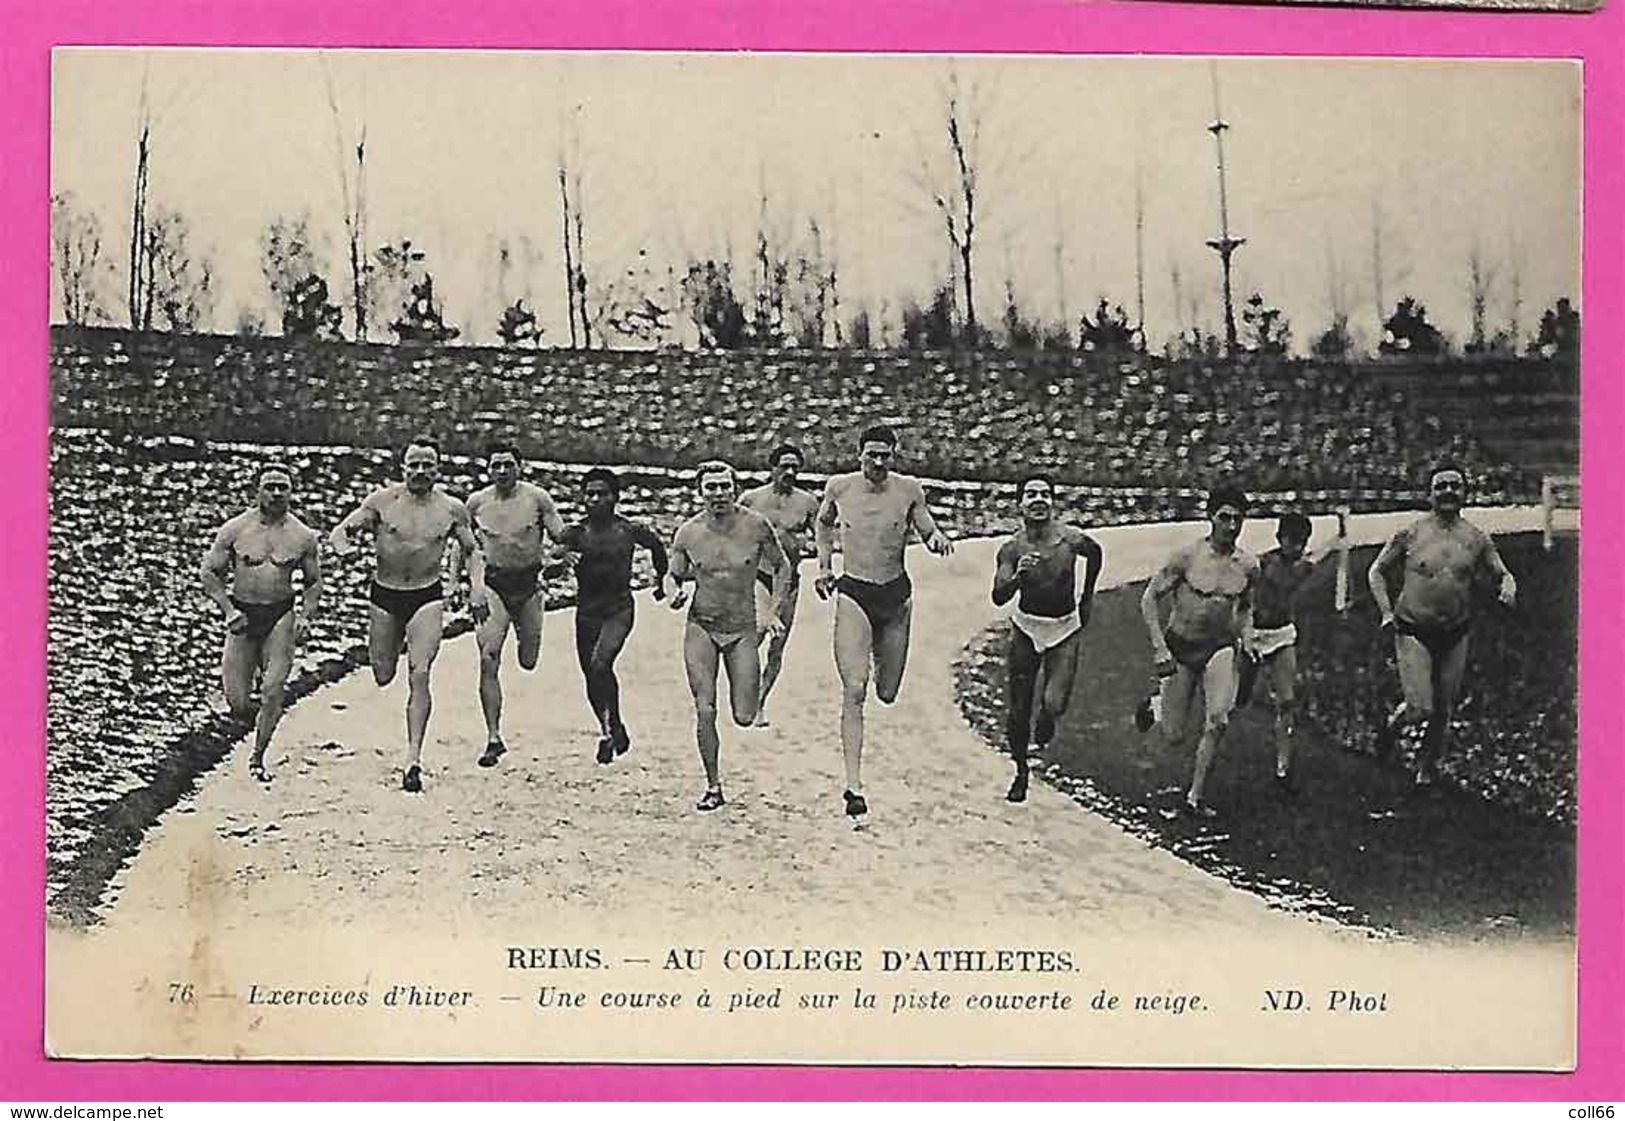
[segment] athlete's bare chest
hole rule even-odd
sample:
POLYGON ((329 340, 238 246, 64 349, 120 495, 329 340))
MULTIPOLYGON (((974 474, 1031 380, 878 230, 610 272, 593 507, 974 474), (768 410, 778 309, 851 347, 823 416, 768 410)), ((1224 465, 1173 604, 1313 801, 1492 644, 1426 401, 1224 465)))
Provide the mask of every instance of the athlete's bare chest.
POLYGON ((580 550, 585 557, 606 561, 621 558, 629 559, 634 549, 634 539, 630 527, 619 523, 606 526, 595 526, 588 524, 581 529, 579 538, 580 550))
POLYGON ((1060 534, 1038 540, 1024 531, 1016 537, 1018 555, 1035 554, 1039 557, 1037 568, 1041 579, 1051 580, 1070 575, 1073 571, 1076 555, 1071 539, 1060 534))
POLYGON ((1445 530, 1426 529, 1419 530, 1408 553, 1409 569, 1426 578, 1464 579, 1470 577, 1477 558, 1476 541, 1467 534, 1445 530))
POLYGON ((445 540, 454 524, 450 508, 442 502, 417 503, 408 499, 398 499, 385 505, 380 512, 379 533, 387 540, 406 545, 423 545, 445 540))
POLYGON ((754 570, 760 558, 761 542, 757 533, 743 531, 727 533, 703 529, 694 535, 688 549, 689 556, 696 568, 703 572, 717 574, 741 570, 754 570))
POLYGON ((298 563, 303 554, 305 538, 296 528, 285 523, 275 526, 268 526, 261 523, 249 522, 238 535, 234 543, 234 551, 240 565, 249 568, 270 565, 281 568, 291 568, 298 563))
POLYGON ((911 504, 909 496, 899 489, 889 488, 877 491, 860 483, 850 487, 840 496, 838 503, 842 522, 845 526, 857 529, 886 530, 900 530, 906 523, 911 504))
POLYGON ((486 536, 508 538, 539 535, 540 531, 540 504, 534 496, 517 494, 506 498, 490 497, 479 504, 474 513, 475 526, 486 536))
POLYGON ((795 533, 805 528, 815 512, 815 504, 811 496, 794 493, 782 496, 775 493, 759 497, 750 507, 769 520, 776 530, 795 533))
POLYGON ((1192 556, 1184 581, 1189 589, 1204 597, 1230 599, 1237 597, 1246 591, 1251 580, 1251 570, 1240 557, 1218 555, 1206 550, 1200 550, 1192 556))

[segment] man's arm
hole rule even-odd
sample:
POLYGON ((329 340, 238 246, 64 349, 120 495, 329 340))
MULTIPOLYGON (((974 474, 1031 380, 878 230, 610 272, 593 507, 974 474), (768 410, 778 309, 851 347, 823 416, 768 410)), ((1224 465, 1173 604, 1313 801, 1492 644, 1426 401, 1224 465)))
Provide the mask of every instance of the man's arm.
POLYGON ((760 563, 769 566, 772 572, 771 594, 775 607, 773 617, 764 625, 768 634, 775 634, 783 630, 783 618, 788 608, 792 585, 790 564, 775 529, 766 518, 761 518, 761 543, 760 563))
POLYGON ((809 554, 809 547, 816 532, 816 521, 820 505, 819 500, 808 494, 804 505, 804 515, 793 528, 793 542, 796 552, 791 558, 792 563, 797 563, 809 554))
POLYGON ((1259 563, 1254 558, 1248 566, 1247 581, 1236 602, 1236 620, 1239 634, 1244 650, 1251 651, 1255 643, 1255 632, 1253 606, 1253 599, 1260 572, 1259 563))
POLYGON ((1001 606, 1009 602, 1019 590, 1021 573, 1018 569, 1019 549, 1014 537, 1001 545, 996 556, 996 565, 991 595, 994 604, 1001 606))
POLYGON ((1173 659, 1168 649, 1162 628, 1158 608, 1160 599, 1172 593, 1184 579, 1186 559, 1185 550, 1181 550, 1172 557, 1147 584, 1141 600, 1142 617, 1146 624, 1152 647, 1155 666, 1159 676, 1165 676, 1173 671, 1173 659))
POLYGON ((687 602, 688 596, 686 582, 693 578, 693 564, 688 552, 686 531, 687 523, 675 533, 671 548, 669 573, 674 583, 674 588, 668 604, 673 609, 679 609, 687 602))
POLYGON ((1103 549, 1089 534, 1080 530, 1074 546, 1074 552, 1085 560, 1085 574, 1084 587, 1079 599, 1078 605, 1080 624, 1087 625, 1092 612, 1092 603, 1096 587, 1103 565, 1103 549))
POLYGON ((311 530, 302 559, 303 584, 301 610, 295 621, 296 640, 303 641, 307 633, 309 621, 316 615, 323 589, 323 578, 319 552, 319 537, 311 530))
POLYGON ((910 516, 912 523, 924 541, 928 550, 937 555, 944 556, 952 553, 953 547, 951 540, 941 531, 929 509, 923 487, 916 479, 913 483, 915 492, 910 511, 910 516))
POLYGON ((231 572, 234 560, 235 518, 220 529, 201 562, 199 573, 204 594, 223 610, 229 630, 237 633, 246 627, 246 617, 231 601, 226 581, 231 572))
POLYGON ((562 540, 566 529, 565 524, 552 497, 547 491, 539 489, 538 512, 539 521, 549 540, 556 543, 562 540))
POLYGON ((451 507, 452 520, 451 535, 458 547, 453 552, 450 567, 450 583, 455 590, 458 586, 465 559, 469 576, 469 605, 476 622, 481 622, 488 611, 488 595, 485 583, 485 564, 482 550, 472 528, 472 520, 468 507, 457 499, 447 497, 451 507))
POLYGON ((1491 536, 1486 532, 1483 536, 1482 561, 1489 572, 1498 579, 1498 599, 1504 606, 1511 607, 1516 603, 1517 581, 1500 556, 1491 536))
POLYGON ((1368 570, 1367 577, 1370 590, 1378 608, 1382 626, 1385 630, 1393 624, 1393 606, 1387 583, 1387 573, 1403 564, 1406 552, 1408 531, 1402 529, 1392 537, 1379 553, 1368 570))
POLYGON ((818 573, 815 583, 815 590, 821 599, 826 599, 833 591, 835 583, 833 568, 834 534, 839 515, 835 479, 831 478, 826 484, 819 510, 815 519, 815 541, 818 563, 818 573))
POLYGON ((571 526, 566 528, 553 543, 543 562, 542 575, 549 579, 561 577, 567 574, 578 560, 582 549, 580 537, 580 526, 571 526))
POLYGON ((354 548, 349 535, 360 530, 375 528, 380 517, 378 502, 382 491, 375 491, 366 498, 357 509, 345 518, 334 528, 329 536, 329 544, 339 556, 347 555, 354 548))
POLYGON ((670 558, 667 547, 658 534, 647 526, 640 523, 634 523, 632 533, 634 543, 644 548, 649 552, 654 571, 656 583, 653 595, 657 601, 666 598, 668 591, 666 585, 670 564, 670 558))

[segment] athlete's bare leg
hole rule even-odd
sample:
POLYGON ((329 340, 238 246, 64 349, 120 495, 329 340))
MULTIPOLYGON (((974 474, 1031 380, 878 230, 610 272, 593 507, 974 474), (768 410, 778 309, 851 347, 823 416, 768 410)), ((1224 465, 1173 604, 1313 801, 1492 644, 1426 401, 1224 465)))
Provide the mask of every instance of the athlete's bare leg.
POLYGON ((864 734, 864 709, 867 699, 872 662, 874 658, 872 630, 867 616, 859 606, 847 596, 836 594, 834 634, 834 653, 842 688, 841 724, 840 729, 847 792, 862 795, 861 764, 864 734))
POLYGON ((1201 679, 1200 674, 1177 660, 1173 674, 1161 679, 1160 688, 1161 709, 1160 724, 1164 741, 1170 746, 1178 746, 1185 732, 1188 715, 1201 679))
POLYGON ((1378 737, 1376 748, 1379 759, 1384 759, 1391 755, 1400 731, 1405 728, 1426 723, 1434 707, 1434 669, 1432 656, 1426 645, 1413 635, 1395 633, 1394 638, 1395 657, 1403 698, 1389 716, 1378 737))
POLYGON ((1449 652, 1435 661, 1433 705, 1429 713, 1428 724, 1418 762, 1418 783, 1431 783, 1434 768, 1442 751, 1445 739, 1464 677, 1468 650, 1468 637, 1464 635, 1449 652))
POLYGON ((1029 767, 1028 750, 1031 732, 1032 710, 1041 658, 1028 635, 1013 626, 1007 659, 1007 713, 1006 728, 1007 740, 1016 769, 1016 774, 1007 796, 1008 801, 1019 802, 1026 799, 1029 767))
MULTIPOLYGON (((516 638, 518 662, 522 670, 529 672, 536 668, 540 656, 546 610, 546 595, 539 589, 522 606, 513 621, 516 638)), ((491 596, 493 601, 501 597, 491 596)))
POLYGON ((912 600, 905 602, 891 621, 873 633, 875 696, 883 703, 889 705, 895 702, 903 679, 909 648, 912 611, 912 600))
POLYGON ((369 627, 369 658, 375 681, 380 688, 390 684, 394 678, 405 641, 405 627, 393 614, 373 604, 370 608, 369 627))
POLYGON ((1069 707, 1081 649, 1081 631, 1074 633, 1044 652, 1041 663, 1042 667, 1041 704, 1034 723, 1033 737, 1041 749, 1053 739, 1056 723, 1069 707))
POLYGON ((255 742, 251 760, 251 769, 257 777, 268 777, 264 767, 264 757, 283 712, 285 685, 291 670, 295 648, 295 631, 294 618, 291 612, 281 618, 262 642, 260 656, 261 672, 260 705, 256 721, 255 742))
POLYGON ((767 700, 780 674, 784 655, 795 620, 799 595, 799 586, 794 586, 782 617, 785 626, 782 632, 768 641, 765 659, 763 666, 760 695, 755 722, 756 726, 767 726, 766 711, 767 700))
POLYGON ((717 720, 717 677, 720 660, 720 653, 708 633, 696 623, 688 622, 685 626, 683 651, 688 681, 695 706, 697 743, 708 786, 708 793, 721 790, 717 720))
POLYGON ((722 655, 728 678, 731 711, 735 724, 742 727, 750 725, 757 716, 761 685, 760 651, 754 643, 741 639, 722 655))
POLYGON ((627 610, 608 616, 599 628, 588 659, 587 668, 602 709, 600 720, 611 746, 612 756, 625 753, 631 745, 620 711, 618 679, 615 674, 615 664, 629 636, 634 620, 633 612, 627 610))
POLYGON ((255 708, 253 693, 254 675, 260 664, 262 643, 243 634, 227 633, 221 661, 222 686, 228 706, 233 716, 246 720, 255 716, 255 708))
POLYGON ((1295 721, 1297 706, 1297 662, 1296 647, 1290 645, 1264 658, 1264 666, 1270 679, 1274 714, 1274 733, 1276 752, 1276 775, 1283 780, 1291 775, 1295 741, 1295 721))
POLYGON ((503 707, 503 698, 500 677, 501 659, 511 621, 506 605, 499 596, 491 595, 488 600, 489 612, 484 622, 479 625, 476 635, 480 659, 479 696, 486 727, 488 745, 501 744, 501 722, 503 707))
POLYGON ((408 741, 407 768, 409 773, 419 768, 427 725, 433 708, 430 684, 432 667, 439 650, 443 633, 444 603, 435 601, 422 606, 413 616, 406 627, 406 638, 409 692, 407 707, 407 723, 408 741))
POLYGON ((1237 681, 1234 648, 1227 647, 1216 652, 1208 662, 1202 676, 1204 699, 1204 724, 1196 752, 1191 786, 1187 796, 1188 805, 1202 807, 1206 780, 1226 730, 1235 700, 1237 681))

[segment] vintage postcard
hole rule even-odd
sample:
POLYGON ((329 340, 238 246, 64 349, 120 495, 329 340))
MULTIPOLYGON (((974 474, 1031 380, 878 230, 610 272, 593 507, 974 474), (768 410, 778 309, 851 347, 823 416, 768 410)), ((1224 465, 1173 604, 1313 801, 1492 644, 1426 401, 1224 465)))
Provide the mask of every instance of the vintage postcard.
POLYGON ((52 63, 46 1046, 51 1056, 1566 1071, 1575 1065, 1581 70, 1577 62, 1151 57, 1000 57, 59 48, 52 63))

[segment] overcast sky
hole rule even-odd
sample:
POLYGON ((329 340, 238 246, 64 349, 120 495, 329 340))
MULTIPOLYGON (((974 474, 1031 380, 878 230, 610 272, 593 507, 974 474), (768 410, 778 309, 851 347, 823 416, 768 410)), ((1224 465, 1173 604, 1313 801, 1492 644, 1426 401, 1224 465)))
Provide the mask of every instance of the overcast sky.
MULTIPOLYGON (((509 276, 509 295, 528 287, 553 342, 566 336, 556 167, 569 121, 580 136, 589 278, 619 276, 645 249, 655 272, 731 251, 747 277, 764 184, 775 233, 803 238, 813 216, 834 243, 843 312, 925 298, 947 273, 947 241, 919 169, 946 154, 941 91, 951 69, 979 101, 981 186, 975 255, 979 315, 1000 318, 1008 276, 1028 312, 1053 319, 1064 305, 1073 321, 1102 295, 1134 309, 1136 176, 1143 182, 1147 334, 1155 346, 1178 328, 1194 297, 1206 326, 1221 331, 1218 261, 1202 242, 1218 233, 1212 66, 1198 59, 355 52, 61 49, 54 60, 53 185, 101 217, 116 268, 108 292, 121 293, 142 83, 153 110, 150 199, 183 212, 216 266, 216 329, 230 331, 244 308, 277 322, 260 269, 260 235, 273 218, 308 213, 325 246, 331 288, 347 285, 335 127, 326 92, 329 75, 349 145, 366 122, 370 241, 410 239, 425 250, 449 319, 472 341, 491 341, 498 311, 496 243, 528 237, 539 259, 531 277, 509 276), (1176 308, 1171 273, 1180 269, 1185 306, 1176 308)), ((1224 59, 1216 65, 1226 133, 1230 226, 1249 241, 1236 255, 1238 303, 1256 288, 1288 314, 1299 350, 1328 323, 1336 273, 1356 326, 1374 327, 1373 215, 1380 215, 1385 302, 1413 293, 1458 341, 1468 333, 1467 262, 1476 245, 1498 280, 1490 318, 1508 318, 1513 271, 1521 278, 1523 334, 1558 296, 1579 297, 1580 69, 1568 63, 1224 59)))

